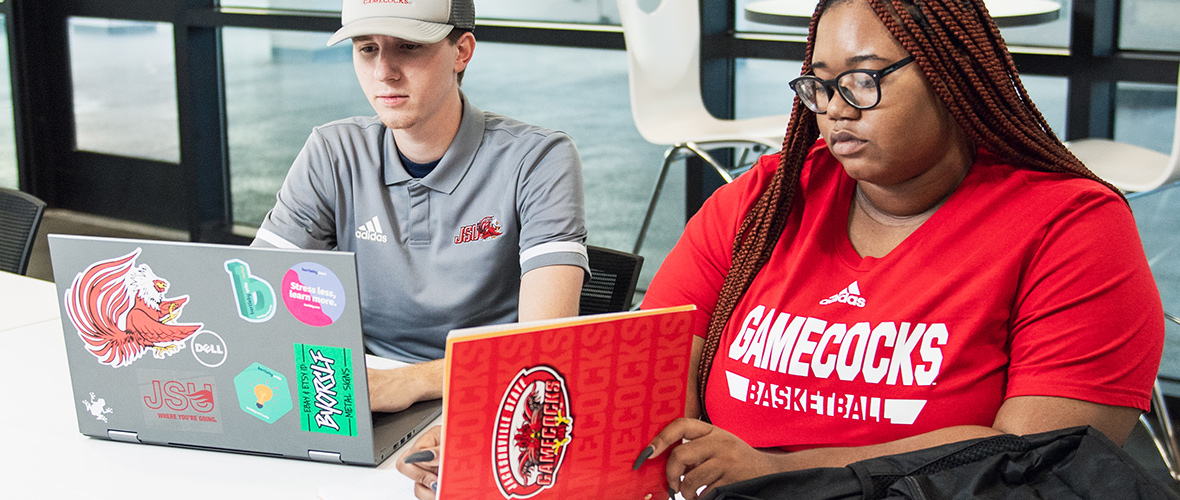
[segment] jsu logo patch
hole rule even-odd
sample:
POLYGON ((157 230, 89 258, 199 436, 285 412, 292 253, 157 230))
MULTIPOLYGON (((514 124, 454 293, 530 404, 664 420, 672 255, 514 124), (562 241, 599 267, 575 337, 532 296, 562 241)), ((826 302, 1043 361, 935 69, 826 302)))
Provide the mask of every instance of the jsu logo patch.
POLYGON ((493 461, 497 484, 504 498, 511 500, 531 497, 555 485, 566 451, 571 440, 574 422, 570 412, 569 393, 564 378, 547 365, 521 370, 510 384, 503 397, 497 417, 493 440, 493 461))
POLYGON ((464 226, 459 230, 459 235, 455 237, 455 244, 459 244, 486 239, 493 239, 503 234, 501 224, 495 216, 486 216, 475 224, 464 226))

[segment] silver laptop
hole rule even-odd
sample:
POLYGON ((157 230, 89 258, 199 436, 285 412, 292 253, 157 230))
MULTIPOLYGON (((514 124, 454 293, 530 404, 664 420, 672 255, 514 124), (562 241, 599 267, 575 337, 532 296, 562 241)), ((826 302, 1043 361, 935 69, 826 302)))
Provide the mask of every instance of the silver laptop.
POLYGON ((440 401, 418 403, 401 413, 370 413, 355 260, 353 253, 57 235, 48 235, 80 432, 86 435, 113 440, 376 466, 430 423, 441 411, 440 401))

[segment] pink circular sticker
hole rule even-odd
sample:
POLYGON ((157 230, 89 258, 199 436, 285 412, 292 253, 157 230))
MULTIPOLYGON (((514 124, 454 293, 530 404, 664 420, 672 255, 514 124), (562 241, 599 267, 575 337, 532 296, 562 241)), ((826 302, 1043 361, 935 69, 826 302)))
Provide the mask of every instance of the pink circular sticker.
POLYGON ((346 297, 340 280, 327 267, 311 262, 303 262, 292 267, 284 276, 282 286, 282 296, 285 305, 295 318, 310 326, 327 326, 336 321, 341 315, 344 309, 346 297))

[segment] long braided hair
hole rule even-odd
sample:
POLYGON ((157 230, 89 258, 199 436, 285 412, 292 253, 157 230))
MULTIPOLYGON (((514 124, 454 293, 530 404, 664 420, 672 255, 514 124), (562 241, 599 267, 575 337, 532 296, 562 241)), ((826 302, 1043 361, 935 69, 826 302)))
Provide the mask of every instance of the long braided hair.
MULTIPOLYGON (((1069 173, 1101 183, 1119 194, 1118 190, 1089 171, 1055 136, 1023 86, 1005 42, 981 0, 866 0, 890 32, 913 57, 943 104, 974 146, 982 147, 1012 165, 1047 171, 1069 173)), ((820 135, 815 115, 796 97, 776 172, 754 206, 748 212, 733 243, 731 268, 725 279, 708 328, 698 372, 698 394, 701 413, 706 418, 705 396, 708 376, 725 327, 744 293, 770 258, 790 214, 805 158, 820 135)), ((810 22, 803 74, 810 73, 818 20, 826 8, 853 0, 820 0, 810 22)))

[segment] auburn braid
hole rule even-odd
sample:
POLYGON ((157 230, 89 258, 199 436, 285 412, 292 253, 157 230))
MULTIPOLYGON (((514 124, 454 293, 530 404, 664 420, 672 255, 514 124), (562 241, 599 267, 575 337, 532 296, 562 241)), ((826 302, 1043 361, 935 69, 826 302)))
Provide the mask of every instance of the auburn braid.
MULTIPOLYGON (((779 157, 779 165, 765 190, 743 220, 732 246, 732 262, 719 294, 718 300, 710 319, 697 375, 699 408, 703 419, 708 420, 705 404, 705 392, 713 360, 718 348, 725 325, 758 272, 769 259, 777 242, 785 227, 799 181, 802 166, 811 146, 819 137, 818 126, 814 117, 796 96, 779 157)), ((819 16, 827 0, 821 0, 811 20, 803 72, 809 72, 816 26, 819 16)))
MULTIPOLYGON (((962 128, 973 147, 981 147, 1013 166, 1071 174, 1096 181, 1122 196, 1118 190, 1092 173, 1063 145, 1029 97, 1005 43, 982 0, 866 0, 890 32, 913 57, 952 118, 962 128)), ((815 115, 796 97, 776 172, 742 222, 732 248, 732 265, 726 276, 708 326, 697 376, 699 405, 703 418, 707 419, 705 397, 708 379, 725 328, 740 300, 772 254, 790 216, 806 156, 820 135, 815 115)), ((827 7, 854 0, 820 0, 811 19, 802 73, 810 73, 818 20, 827 7)))

